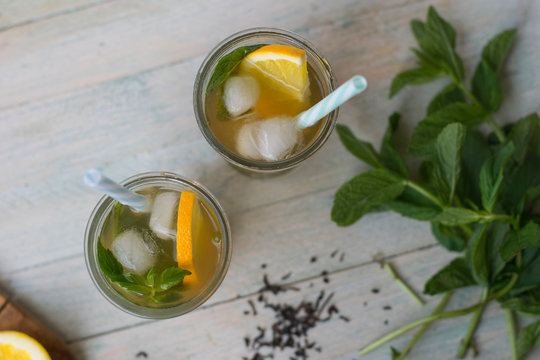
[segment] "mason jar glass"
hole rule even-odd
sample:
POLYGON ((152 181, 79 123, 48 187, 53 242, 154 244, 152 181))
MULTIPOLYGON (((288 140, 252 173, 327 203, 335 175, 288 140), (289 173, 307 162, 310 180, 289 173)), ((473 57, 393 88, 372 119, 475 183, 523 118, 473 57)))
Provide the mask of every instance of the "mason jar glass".
POLYGON ((220 249, 216 269, 213 275, 197 293, 190 297, 170 306, 158 307, 152 307, 144 306, 133 301, 119 291, 101 270, 98 258, 98 243, 107 219, 117 202, 109 196, 104 196, 99 200, 90 217, 86 228, 84 246, 86 264, 92 280, 99 291, 107 300, 120 309, 135 316, 152 319, 162 319, 180 316, 193 310, 209 299, 222 283, 230 263, 232 252, 232 246, 230 226, 224 211, 214 196, 202 185, 196 181, 186 179, 173 173, 163 172, 148 172, 135 175, 119 183, 135 192, 154 187, 167 191, 182 192, 180 191, 189 191, 195 194, 197 200, 202 204, 213 219, 214 225, 219 230, 220 238, 220 249))
POLYGON ((314 72, 313 76, 317 79, 323 98, 336 88, 334 72, 328 62, 312 44, 293 32, 272 28, 252 28, 237 33, 220 42, 207 56, 201 65, 195 80, 193 97, 195 114, 200 130, 207 141, 214 149, 220 155, 227 161, 238 169, 245 170, 249 173, 269 174, 282 172, 298 165, 316 152, 327 140, 334 128, 338 114, 337 108, 321 120, 322 126, 312 141, 299 151, 284 159, 275 161, 262 161, 249 159, 242 157, 221 144, 210 127, 206 112, 206 89, 220 59, 240 47, 263 44, 278 44, 290 46, 305 50, 309 69, 314 72))

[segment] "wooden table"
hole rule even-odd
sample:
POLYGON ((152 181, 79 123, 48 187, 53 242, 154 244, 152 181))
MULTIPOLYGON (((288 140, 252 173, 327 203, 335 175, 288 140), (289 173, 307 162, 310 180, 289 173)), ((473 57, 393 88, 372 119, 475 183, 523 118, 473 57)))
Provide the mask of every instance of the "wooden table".
MULTIPOLYGON (((333 196, 338 186, 367 167, 345 151, 335 133, 318 153, 295 170, 273 179, 250 179, 231 168, 206 144, 195 122, 192 106, 192 87, 196 71, 207 52, 224 37, 247 27, 268 26, 293 30, 313 42, 332 64, 340 82, 357 73, 365 75, 370 83, 368 91, 342 107, 339 120, 366 140, 379 143, 386 126, 387 116, 397 109, 404 115, 398 146, 404 151, 413 126, 421 118, 429 99, 444 83, 408 89, 390 101, 387 97, 390 81, 396 73, 413 65, 414 59, 408 48, 415 44, 408 25, 411 18, 424 18, 429 4, 434 4, 442 15, 454 24, 459 34, 458 45, 469 75, 485 42, 498 31, 515 26, 519 28, 518 39, 503 75, 507 97, 498 118, 503 123, 539 109, 540 73, 540 0, 423 1, 419 0, 302 0, 244 1, 222 0, 191 1, 169 0, 0 0, 0 283, 3 291, 57 332, 79 359, 142 359, 144 351, 150 359, 236 359, 253 354, 246 350, 243 336, 256 334, 256 325, 269 326, 272 314, 264 312, 256 317, 243 315, 249 308, 247 300, 255 297, 264 272, 277 281, 291 271, 286 282, 301 288, 301 292, 287 293, 284 299, 293 303, 316 297, 321 288, 335 292, 334 302, 350 322, 334 319, 315 328, 309 336, 322 347, 322 353, 312 352, 314 359, 358 359, 357 349, 391 330, 431 312, 439 299, 423 296, 428 305, 421 307, 412 301, 371 258, 377 253, 383 254, 419 293, 428 277, 455 256, 438 246, 427 225, 389 213, 372 214, 348 228, 339 228, 329 219, 333 196), (89 279, 83 256, 83 235, 88 217, 100 195, 84 186, 82 179, 85 169, 101 166, 110 177, 119 180, 143 171, 167 170, 200 180, 219 198, 231 221, 234 240, 234 255, 227 277, 218 292, 203 306, 189 315, 163 321, 148 321, 125 314, 103 299, 89 279), (330 283, 325 284, 320 274, 328 270, 330 283), (343 258, 329 256, 336 248, 343 258)), ((452 359, 468 324, 469 316, 435 324, 410 353, 413 359, 452 359)), ((496 305, 488 307, 476 336, 482 359, 506 359, 510 357, 504 315, 496 305)), ((449 309, 476 303, 478 290, 462 291, 451 300, 449 309)), ((364 359, 390 359, 388 344, 364 359)), ((390 344, 403 349, 412 333, 390 344)))

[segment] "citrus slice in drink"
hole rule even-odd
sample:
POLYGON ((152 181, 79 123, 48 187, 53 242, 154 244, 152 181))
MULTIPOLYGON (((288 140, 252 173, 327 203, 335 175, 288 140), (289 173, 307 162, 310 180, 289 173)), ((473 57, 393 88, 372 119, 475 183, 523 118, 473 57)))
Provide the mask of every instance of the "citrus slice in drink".
POLYGON ((195 271, 194 260, 194 232, 193 230, 195 221, 199 221, 199 215, 194 217, 194 213, 199 211, 198 206, 195 201, 195 194, 187 191, 182 191, 180 198, 178 210, 177 229, 177 239, 176 239, 178 267, 190 271, 192 274, 185 277, 183 281, 185 285, 193 284, 197 282, 197 275, 195 271))
POLYGON ((285 45, 274 44, 272 45, 266 45, 248 54, 242 61, 241 66, 241 70, 249 73, 256 77, 259 82, 262 82, 262 86, 276 89, 285 94, 290 98, 299 101, 303 101, 309 89, 309 82, 307 66, 306 54, 305 50, 285 45))
POLYGON ((50 356, 42 345, 33 338, 21 332, 15 331, 0 331, 0 359, 32 360, 51 360, 50 356))

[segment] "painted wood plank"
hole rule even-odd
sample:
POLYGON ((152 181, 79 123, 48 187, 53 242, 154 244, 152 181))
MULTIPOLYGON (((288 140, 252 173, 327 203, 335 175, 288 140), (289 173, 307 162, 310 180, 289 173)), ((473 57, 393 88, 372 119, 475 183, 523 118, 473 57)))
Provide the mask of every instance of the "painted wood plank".
MULTIPOLYGON (((234 1, 180 2, 172 0, 156 2, 133 0, 108 3, 62 17, 58 17, 2 32, 3 55, 0 59, 0 77, 4 80, 0 86, 0 108, 20 104, 120 77, 166 64, 182 61, 205 53, 226 35, 248 27, 266 25, 288 28, 311 37, 311 33, 325 34, 326 41, 314 41, 323 51, 343 44, 329 59, 340 59, 337 66, 351 60, 361 65, 381 60, 374 49, 373 44, 391 50, 409 36, 408 31, 403 31, 412 17, 424 17, 426 6, 411 0, 396 0, 383 2, 342 0, 333 2, 324 2, 304 0, 291 3, 284 0, 273 2, 271 7, 261 0, 239 6, 234 1), (381 34, 393 34, 399 43, 388 43, 381 39, 381 34), (347 32, 348 36, 340 38, 335 30, 340 28, 347 32), (360 50, 365 59, 357 57, 360 50), (345 39, 354 40, 343 43, 345 39)), ((498 6, 491 6, 488 0, 475 2, 473 6, 465 1, 451 2, 441 0, 434 3, 443 10, 448 9, 448 14, 466 14, 473 21, 467 22, 467 29, 470 33, 487 28, 485 23, 477 22, 477 18, 489 18, 489 24, 515 24, 526 14, 533 19, 527 25, 537 29, 534 19, 538 19, 538 6, 519 3, 518 11, 513 3, 499 1, 498 6)))
MULTIPOLYGON (((272 323, 272 313, 264 310, 253 296, 258 312, 256 317, 243 315, 244 310, 251 310, 244 298, 201 309, 180 318, 149 323, 80 341, 72 342, 70 346, 74 353, 83 358, 103 358, 132 359, 139 351, 145 351, 150 358, 215 359, 241 358, 250 354, 245 347, 243 337, 257 335, 256 325, 268 328, 272 323)), ((310 338, 318 343, 323 349, 322 353, 310 352, 310 359, 355 359, 359 347, 397 327, 429 314, 436 304, 438 298, 430 298, 427 306, 421 307, 412 301, 390 278, 387 273, 374 263, 331 274, 329 283, 324 286, 327 292, 335 292, 333 300, 343 314, 351 318, 349 324, 336 319, 318 325, 310 334, 310 338), (374 288, 380 291, 376 294, 370 292, 374 288), (390 306, 392 310, 385 310, 384 306, 390 306)), ((464 318, 437 324, 410 354, 413 359, 433 359, 435 353, 437 359, 453 359, 460 338, 466 330, 469 318, 464 318)), ((410 283, 419 288, 433 270, 448 262, 453 255, 436 248, 397 257, 394 262, 410 283)), ((488 309, 477 338, 481 353, 479 359, 502 359, 508 356, 503 313, 494 306, 488 309)), ((290 292, 280 295, 279 300, 296 305, 302 300, 315 300, 323 283, 320 277, 296 283, 301 292, 290 292)), ((479 296, 478 292, 464 290, 450 302, 449 308, 454 309, 474 304, 479 296)), ((389 359, 389 353, 387 345, 363 358, 368 359, 389 359)), ((399 348, 403 347, 413 334, 411 334, 391 343, 399 348)), ((277 352, 275 359, 289 359, 283 353, 277 352)), ((288 268, 282 268, 281 273, 287 272, 288 268)))
POLYGON ((64 15, 106 2, 111 0, 26 0, 22 1, 0 0, 0 31, 17 26, 22 26, 30 23, 35 22, 55 16, 64 15))

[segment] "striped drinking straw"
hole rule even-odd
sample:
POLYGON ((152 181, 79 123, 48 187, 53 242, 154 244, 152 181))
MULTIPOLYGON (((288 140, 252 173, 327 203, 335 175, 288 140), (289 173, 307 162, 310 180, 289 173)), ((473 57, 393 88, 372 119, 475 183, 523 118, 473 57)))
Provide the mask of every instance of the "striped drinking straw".
POLYGON ((354 96, 364 91, 367 87, 367 80, 362 76, 356 75, 343 84, 335 90, 312 107, 296 117, 299 129, 303 129, 313 125, 331 112, 354 96))
POLYGON ((105 176, 97 169, 92 169, 87 171, 84 177, 85 183, 89 186, 98 189, 121 203, 137 211, 145 211, 149 209, 149 201, 145 196, 138 194, 124 187, 105 176))

